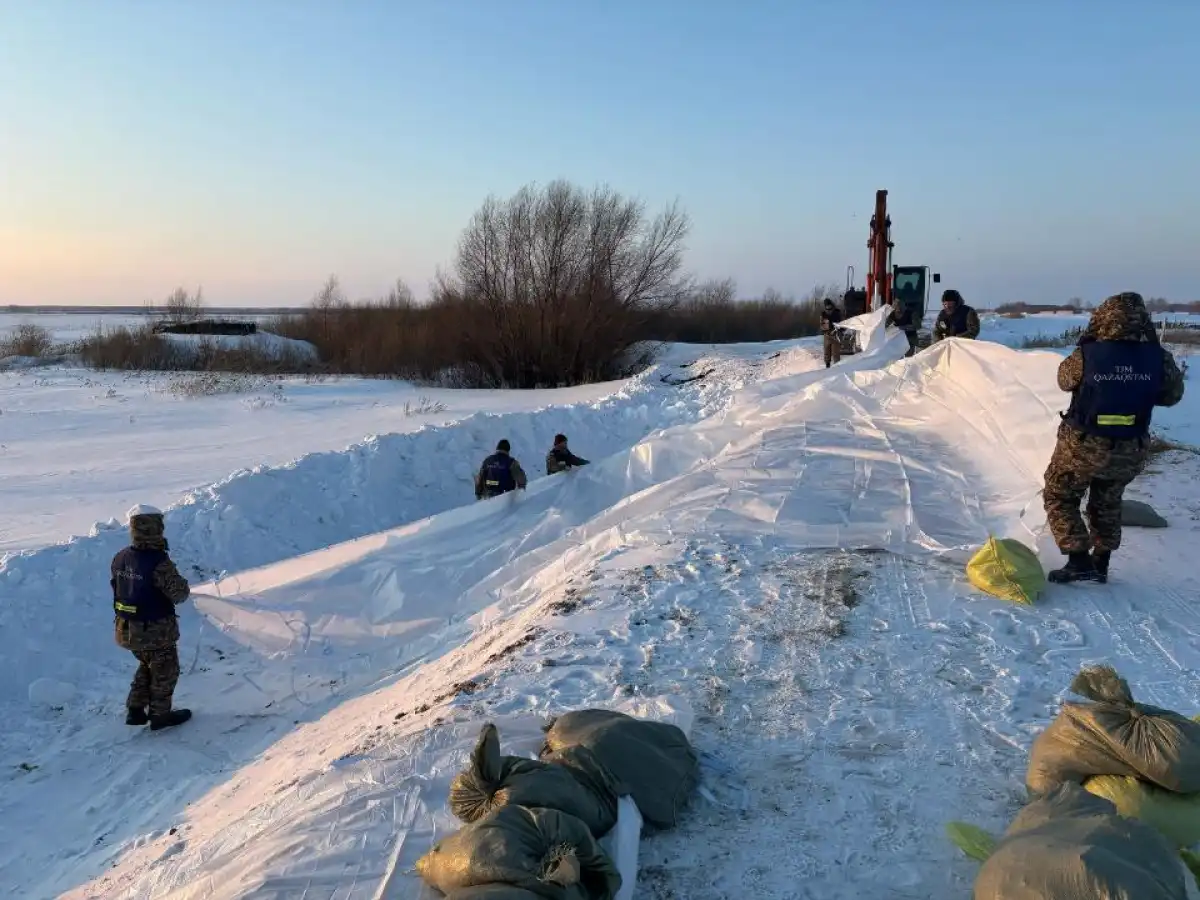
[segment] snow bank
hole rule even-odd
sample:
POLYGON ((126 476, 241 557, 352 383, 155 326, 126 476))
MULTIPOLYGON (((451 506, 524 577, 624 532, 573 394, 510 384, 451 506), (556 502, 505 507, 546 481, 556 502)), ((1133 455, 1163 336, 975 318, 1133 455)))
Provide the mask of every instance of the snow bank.
MULTIPOLYGON (((566 560, 599 556, 618 548, 654 547, 701 527, 732 543, 791 549, 856 548, 945 557, 961 563, 991 534, 1034 542, 1045 520, 1038 497, 1064 397, 1053 380, 1057 354, 1019 353, 992 343, 951 340, 916 358, 875 370, 808 373, 746 388, 720 416, 652 434, 628 450, 567 476, 541 480, 525 493, 462 508, 397 529, 227 578, 202 591, 196 605, 237 639, 263 652, 318 656, 334 651, 372 657, 371 667, 405 665, 447 644, 448 627, 478 613, 508 591, 566 560)), ((882 344, 898 353, 904 338, 892 334, 882 344)))
POLYGON ((166 334, 159 335, 181 354, 197 355, 209 349, 249 352, 270 359, 287 359, 311 362, 317 361, 319 357, 316 347, 309 342, 285 337, 265 331, 257 331, 253 334, 240 336, 236 335, 166 334))
MULTIPOLYGON (((677 559, 698 539, 765 556, 811 548, 881 548, 926 559, 964 556, 990 533, 1026 537, 1038 528, 1038 513, 1024 514, 1037 492, 1062 398, 1054 384, 1055 353, 1024 354, 984 342, 949 341, 913 359, 892 361, 907 347, 901 334, 877 342, 874 371, 865 355, 835 374, 810 372, 744 388, 722 414, 654 434, 593 466, 534 484, 526 494, 468 506, 391 531, 199 586, 194 603, 226 632, 305 680, 334 665, 340 678, 365 686, 386 673, 383 684, 296 731, 193 807, 186 820, 186 849, 162 859, 168 837, 131 852, 110 877, 135 890, 174 891, 168 896, 226 898, 276 891, 299 880, 324 897, 424 896, 409 866, 439 835, 456 826, 444 807, 448 780, 463 763, 483 718, 499 722, 507 743, 530 733, 528 720, 503 718, 533 703, 540 711, 613 703, 613 685, 588 679, 577 665, 546 677, 520 663, 516 680, 483 708, 470 700, 511 651, 535 638, 571 586, 595 583, 603 571, 677 559)), ((610 634, 613 620, 580 611, 566 627, 581 636, 610 634)))
MULTIPOLYGON (((183 686, 208 707, 167 746, 127 738, 136 784, 173 785, 182 767, 164 755, 190 750, 205 766, 189 792, 124 811, 113 851, 82 849, 71 864, 104 875, 63 895, 192 898, 305 895, 354 900, 430 897, 410 869, 416 858, 456 824, 445 809, 449 780, 462 767, 484 720, 498 723, 508 752, 532 751, 543 715, 571 708, 635 703, 634 712, 691 717, 688 705, 645 700, 678 690, 698 709, 701 748, 730 747, 740 763, 726 770, 738 832, 731 852, 727 813, 655 839, 655 880, 673 865, 690 873, 676 896, 698 896, 719 881, 731 896, 794 897, 799 876, 823 896, 957 896, 930 887, 952 865, 952 848, 930 840, 947 820, 1004 804, 1006 765, 1081 653, 1160 654, 1177 668, 1152 687, 1150 701, 1169 705, 1196 689, 1196 680, 1170 656, 1195 636, 1183 627, 1175 644, 1143 611, 1100 600, 1073 619, 1052 601, 1030 610, 967 602, 947 589, 937 609, 933 583, 961 581, 961 560, 990 533, 1030 539, 1044 530, 1037 493, 1064 397, 1055 386, 1056 353, 1021 353, 987 342, 949 341, 904 361, 905 339, 866 324, 871 352, 818 372, 781 348, 770 380, 755 379, 705 418, 650 433, 605 457, 577 445, 596 465, 533 483, 527 493, 446 509, 436 516, 197 586, 194 606, 262 663, 199 672, 183 686), (846 558, 881 560, 854 634, 821 655, 836 631, 831 611, 858 602, 846 558), (276 719, 284 727, 247 766, 237 756, 259 745, 239 734, 251 722, 276 719), (298 697, 307 685, 331 685, 323 703, 298 697), (845 548, 888 549, 893 554, 855 556, 845 548), (781 731, 782 746, 761 743, 781 731)), ((228 508, 209 503, 217 552, 255 554, 218 542, 227 533, 251 539, 249 494, 228 508)), ((77 635, 20 622, 18 645, 42 639, 57 661, 82 646, 77 635)), ((314 480, 294 482, 326 511, 370 468, 361 461, 345 468, 341 491, 314 480)), ((273 525, 307 543, 313 516, 281 495, 273 525)), ((56 892, 76 884, 66 863, 54 876, 35 871, 23 881, 56 892)), ((11 853, 45 853, 36 822, 11 853)), ((613 440, 624 418, 601 419, 602 403, 590 412, 613 440)), ((1191 610, 1179 599, 1163 608, 1172 625, 1191 610)), ((328 533, 366 523, 347 518, 328 533)))
MULTIPOLYGON (((465 506, 457 515, 472 516, 474 471, 499 438, 507 436, 535 486, 544 476, 544 455, 558 431, 569 433, 574 451, 596 461, 624 449, 664 425, 693 421, 723 407, 737 386, 756 376, 758 362, 729 369, 729 363, 697 357, 696 348, 675 347, 662 365, 630 381, 608 398, 597 403, 549 407, 528 412, 477 413, 448 426, 427 426, 410 433, 373 436, 342 451, 309 454, 287 465, 238 471, 219 483, 194 491, 165 512, 173 556, 194 583, 224 572, 250 569, 465 506), (690 369, 722 368, 724 374, 679 387, 662 384, 663 368, 687 357, 690 369)), ((125 661, 109 634, 91 624, 111 616, 107 588, 109 559, 128 539, 123 523, 113 520, 95 525, 87 538, 0 558, 0 630, 23 638, 0 656, 0 702, 24 696, 28 682, 44 669, 80 684, 93 683, 109 668, 125 661)), ((813 366, 812 354, 802 350, 784 366, 784 372, 813 366)))

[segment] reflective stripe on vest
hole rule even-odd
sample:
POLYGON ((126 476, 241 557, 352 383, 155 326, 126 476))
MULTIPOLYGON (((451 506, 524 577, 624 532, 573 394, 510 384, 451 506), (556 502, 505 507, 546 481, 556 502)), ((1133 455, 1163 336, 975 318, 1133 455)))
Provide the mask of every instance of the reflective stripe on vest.
POLYGON ((1106 341, 1084 340, 1078 345, 1084 362, 1080 385, 1074 395, 1065 419, 1071 426, 1086 433, 1115 440, 1127 440, 1145 437, 1148 433, 1153 409, 1162 385, 1163 375, 1163 350, 1158 344, 1138 341, 1106 341))

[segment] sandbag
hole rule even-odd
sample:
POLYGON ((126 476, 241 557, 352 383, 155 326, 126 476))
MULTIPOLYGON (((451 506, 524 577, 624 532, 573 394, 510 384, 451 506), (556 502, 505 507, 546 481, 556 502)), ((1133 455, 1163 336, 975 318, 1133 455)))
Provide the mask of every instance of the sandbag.
POLYGON ((1145 502, 1129 499, 1123 499, 1121 510, 1121 526, 1128 527, 1163 528, 1170 526, 1168 521, 1164 518, 1151 506, 1145 502))
POLYGON ((621 885, 620 876, 585 824, 576 817, 554 810, 505 805, 438 842, 433 848, 416 862, 416 871, 425 882, 443 893, 483 886, 508 885, 550 900, 612 900, 621 885))
POLYGON ((1084 781, 1084 787, 1088 792, 1111 801, 1121 815, 1137 819, 1155 828, 1176 847, 1188 847, 1200 841, 1200 793, 1180 794, 1167 791, 1129 776, 1097 776, 1084 781))
POLYGON ((1059 714, 1033 743, 1025 783, 1031 795, 1042 793, 1064 782, 1083 783, 1088 777, 1105 775, 1132 776, 1177 793, 1200 793, 1200 724, 1175 712, 1134 702, 1128 684, 1109 666, 1084 667, 1072 682, 1070 690, 1095 702, 1087 703, 1066 702, 1059 714))
POLYGON ((675 725, 641 719, 610 710, 587 709, 566 713, 549 723, 540 757, 544 759, 572 748, 585 748, 619 781, 619 793, 628 793, 633 797, 645 822, 652 826, 666 828, 676 824, 677 814, 686 804, 699 779, 699 759, 683 731, 675 725))
POLYGON ((1033 551, 1019 541, 1010 538, 998 539, 991 537, 973 556, 967 564, 966 571, 969 582, 981 591, 1015 603, 1031 604, 1046 587, 1046 578, 1041 562, 1033 551))
POLYGON ((602 836, 615 825, 617 814, 617 781, 585 748, 576 748, 542 761, 501 755, 498 730, 489 722, 483 728, 467 769, 455 777, 451 783, 449 805, 454 815, 465 822, 475 822, 502 805, 510 804, 558 810, 582 820, 596 838, 602 836))
POLYGON ((1023 808, 981 867, 974 885, 973 900, 1188 900, 1184 869, 1168 842, 1152 828, 1136 820, 1119 816, 1111 802, 1090 794, 1077 784, 1065 782, 1023 808))

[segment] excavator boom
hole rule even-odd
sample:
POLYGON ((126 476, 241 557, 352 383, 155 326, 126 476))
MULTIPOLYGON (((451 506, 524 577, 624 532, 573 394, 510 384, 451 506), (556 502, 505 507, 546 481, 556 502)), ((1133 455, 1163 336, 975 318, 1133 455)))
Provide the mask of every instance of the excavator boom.
POLYGON ((870 251, 870 258, 866 287, 869 309, 876 310, 892 303, 891 252, 894 246, 891 240, 891 221, 887 211, 887 190, 877 190, 876 195, 875 211, 871 221, 870 237, 867 245, 870 251))

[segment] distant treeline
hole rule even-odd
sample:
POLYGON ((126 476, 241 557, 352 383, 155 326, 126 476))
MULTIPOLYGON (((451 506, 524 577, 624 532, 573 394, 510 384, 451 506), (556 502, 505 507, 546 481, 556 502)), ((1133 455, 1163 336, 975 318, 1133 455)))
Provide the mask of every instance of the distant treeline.
MULTIPOLYGON (((1034 304, 1019 302, 1002 304, 994 308, 996 312, 1002 314, 1072 313, 1078 314, 1095 307, 1093 303, 1084 303, 1080 298, 1075 298, 1065 304, 1034 304)), ((1164 298, 1146 298, 1146 306, 1150 312, 1167 312, 1185 314, 1200 314, 1200 301, 1180 302, 1169 301, 1164 298)))

